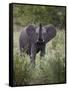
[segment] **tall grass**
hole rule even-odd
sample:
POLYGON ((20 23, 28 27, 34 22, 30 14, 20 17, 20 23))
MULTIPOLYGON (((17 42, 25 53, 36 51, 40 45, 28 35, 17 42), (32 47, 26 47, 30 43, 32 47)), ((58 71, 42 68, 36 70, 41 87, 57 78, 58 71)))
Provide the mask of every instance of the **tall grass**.
MULTIPOLYGON (((65 81, 65 33, 63 29, 62 31, 58 31, 56 37, 47 44, 46 52, 45 57, 44 57, 40 60, 39 52, 36 56, 36 65, 34 69, 30 63, 30 59, 29 57, 26 53, 22 53, 22 56, 20 56, 19 49, 18 50, 16 46, 16 49, 15 46, 17 43, 17 42, 13 44, 15 44, 14 47, 14 85, 25 85, 40 84, 44 84, 59 83, 64 83, 65 81)), ((15 39, 19 39, 17 38, 16 37, 18 36, 16 36, 15 35, 15 39)))

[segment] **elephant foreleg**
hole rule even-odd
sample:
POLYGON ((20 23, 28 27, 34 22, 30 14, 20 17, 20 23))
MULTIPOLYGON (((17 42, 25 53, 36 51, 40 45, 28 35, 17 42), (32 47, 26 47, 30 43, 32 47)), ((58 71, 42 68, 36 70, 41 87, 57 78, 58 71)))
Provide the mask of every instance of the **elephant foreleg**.
POLYGON ((42 48, 42 49, 40 53, 40 69, 41 67, 42 66, 44 62, 43 62, 45 54, 45 48, 42 48))
POLYGON ((34 44, 32 44, 31 47, 31 53, 30 57, 32 65, 35 66, 35 61, 36 53, 36 49, 34 44))

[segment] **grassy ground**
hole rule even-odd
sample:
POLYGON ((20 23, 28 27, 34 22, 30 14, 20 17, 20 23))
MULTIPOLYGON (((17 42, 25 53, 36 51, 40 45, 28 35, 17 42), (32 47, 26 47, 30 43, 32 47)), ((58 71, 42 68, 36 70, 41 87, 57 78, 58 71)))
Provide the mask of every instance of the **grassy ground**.
POLYGON ((25 85, 40 84, 44 84, 59 83, 64 83, 65 81, 65 32, 64 30, 58 31, 57 30, 57 34, 56 37, 47 44, 46 52, 45 57, 40 60, 39 53, 37 54, 36 59, 36 64, 35 68, 31 68, 33 67, 31 66, 29 56, 26 54, 24 52, 21 58, 19 51, 20 53, 19 48, 19 37, 21 30, 20 31, 16 32, 18 31, 14 31, 14 49, 13 47, 14 53, 14 85, 25 85))

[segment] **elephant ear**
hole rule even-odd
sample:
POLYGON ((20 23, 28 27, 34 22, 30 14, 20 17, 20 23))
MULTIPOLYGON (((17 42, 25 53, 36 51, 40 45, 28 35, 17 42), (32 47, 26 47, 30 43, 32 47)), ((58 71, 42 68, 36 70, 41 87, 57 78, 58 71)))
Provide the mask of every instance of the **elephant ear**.
POLYGON ((45 28, 46 32, 45 39, 46 44, 47 43, 56 36, 56 28, 52 25, 46 25, 45 28))
POLYGON ((35 40, 35 27, 33 25, 29 25, 26 30, 28 37, 30 41, 30 42, 34 42, 35 40))

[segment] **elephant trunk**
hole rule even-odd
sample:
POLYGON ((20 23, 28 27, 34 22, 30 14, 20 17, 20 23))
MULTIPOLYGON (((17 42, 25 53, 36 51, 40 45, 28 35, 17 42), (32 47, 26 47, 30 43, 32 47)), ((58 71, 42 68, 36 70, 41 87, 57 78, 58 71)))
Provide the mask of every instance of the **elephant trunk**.
POLYGON ((42 26, 40 22, 39 34, 39 41, 43 40, 42 39, 42 26))

